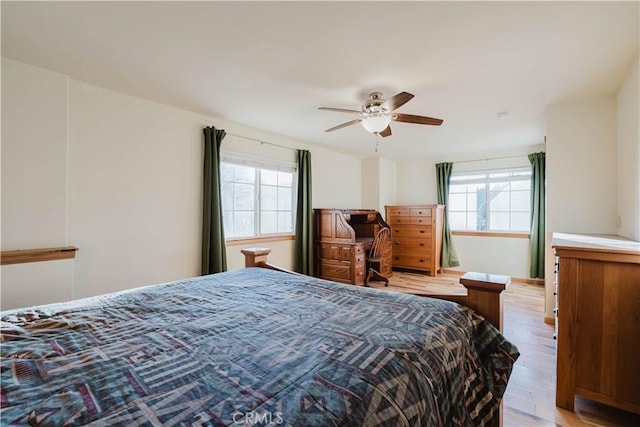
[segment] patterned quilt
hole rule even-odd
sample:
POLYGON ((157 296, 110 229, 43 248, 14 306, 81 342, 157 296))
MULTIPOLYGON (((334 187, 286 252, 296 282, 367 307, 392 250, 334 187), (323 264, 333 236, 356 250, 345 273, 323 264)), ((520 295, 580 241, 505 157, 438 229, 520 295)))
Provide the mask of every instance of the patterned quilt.
POLYGON ((207 425, 338 426, 419 426, 484 425, 497 410, 518 352, 492 325, 466 308, 454 303, 388 291, 351 286, 257 268, 249 268, 70 302, 1 313, 1 424, 11 425, 203 426, 207 425))

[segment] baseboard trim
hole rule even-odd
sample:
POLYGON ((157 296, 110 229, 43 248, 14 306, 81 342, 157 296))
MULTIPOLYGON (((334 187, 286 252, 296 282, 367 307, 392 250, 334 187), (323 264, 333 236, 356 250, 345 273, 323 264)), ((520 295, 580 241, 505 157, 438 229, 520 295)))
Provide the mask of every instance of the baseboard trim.
POLYGON ((441 272, 445 274, 448 274, 461 276, 465 274, 466 273, 465 271, 450 269, 445 268, 441 269, 441 272))
MULTIPOLYGON (((545 279, 523 278, 515 277, 511 277, 512 280, 521 283, 543 286, 545 285, 545 279)), ((443 268, 442 273, 460 276, 464 275, 467 271, 455 270, 456 269, 443 268)))
POLYGON ((546 324, 553 325, 554 327, 555 323, 555 317, 546 317, 545 315, 544 319, 544 323, 546 324))

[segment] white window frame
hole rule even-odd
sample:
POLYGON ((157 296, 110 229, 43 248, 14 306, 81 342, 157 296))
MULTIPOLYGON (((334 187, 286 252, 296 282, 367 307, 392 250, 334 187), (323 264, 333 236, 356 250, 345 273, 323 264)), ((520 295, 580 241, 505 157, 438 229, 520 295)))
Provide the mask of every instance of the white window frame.
MULTIPOLYGON (((458 184, 484 184, 487 197, 485 208, 486 220, 486 229, 482 230, 474 229, 470 229, 468 225, 468 216, 465 220, 466 228, 453 228, 452 222, 450 221, 452 232, 469 233, 483 233, 530 234, 530 207, 528 211, 517 211, 511 209, 511 201, 512 193, 519 190, 509 190, 509 208, 507 212, 509 217, 509 230, 491 228, 491 200, 489 196, 491 193, 491 184, 502 183, 509 183, 521 181, 531 181, 531 177, 532 171, 531 167, 513 167, 511 168, 496 168, 487 170, 456 172, 452 173, 449 191, 452 186, 458 184), (512 213, 526 213, 529 215, 529 228, 525 230, 518 229, 514 230, 511 223, 512 217, 512 213)), ((452 212, 464 212, 459 210, 453 210, 449 209, 449 214, 452 212)), ((468 208, 468 204, 465 213, 472 212, 468 208)), ((532 192, 531 187, 528 192, 532 192)))
MULTIPOLYGON (((289 236, 293 236, 295 231, 296 207, 295 201, 297 192, 297 165, 286 161, 271 159, 259 159, 246 154, 232 154, 228 153, 221 156, 221 163, 233 164, 255 168, 254 209, 254 234, 247 236, 233 236, 225 229, 225 240, 229 241, 244 240, 289 236), (267 170, 292 173, 291 200, 291 221, 292 227, 291 231, 271 233, 261 233, 261 216, 261 192, 262 188, 261 179, 261 170, 267 170)), ((225 209, 223 200, 223 224, 225 211, 235 211, 232 209, 225 209)), ((221 186, 224 184, 221 178, 221 186)))

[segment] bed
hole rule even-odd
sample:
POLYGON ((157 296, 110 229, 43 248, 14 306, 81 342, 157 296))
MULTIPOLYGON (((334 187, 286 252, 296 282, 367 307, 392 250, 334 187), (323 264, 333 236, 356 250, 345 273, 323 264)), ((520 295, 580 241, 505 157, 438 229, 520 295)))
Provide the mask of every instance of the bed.
POLYGON ((468 308, 453 302, 354 286, 254 266, 240 270, 167 283, 65 303, 7 311, 1 314, 1 421, 3 425, 183 425, 398 426, 495 425, 505 387, 519 352, 489 322, 468 308))

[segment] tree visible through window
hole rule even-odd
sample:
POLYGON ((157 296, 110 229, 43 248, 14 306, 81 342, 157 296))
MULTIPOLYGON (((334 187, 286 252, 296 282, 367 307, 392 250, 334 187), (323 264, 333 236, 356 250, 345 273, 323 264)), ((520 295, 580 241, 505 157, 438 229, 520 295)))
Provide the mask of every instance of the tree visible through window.
POLYGON ((467 173, 455 173, 451 178, 448 206, 450 226, 452 230, 486 231, 503 231, 530 232, 530 200, 531 172, 530 168, 467 173))
POLYGON ((253 165, 257 162, 243 161, 233 162, 222 160, 221 165, 221 181, 224 228, 226 238, 252 237, 256 236, 293 233, 294 195, 294 168, 265 165, 253 165))

